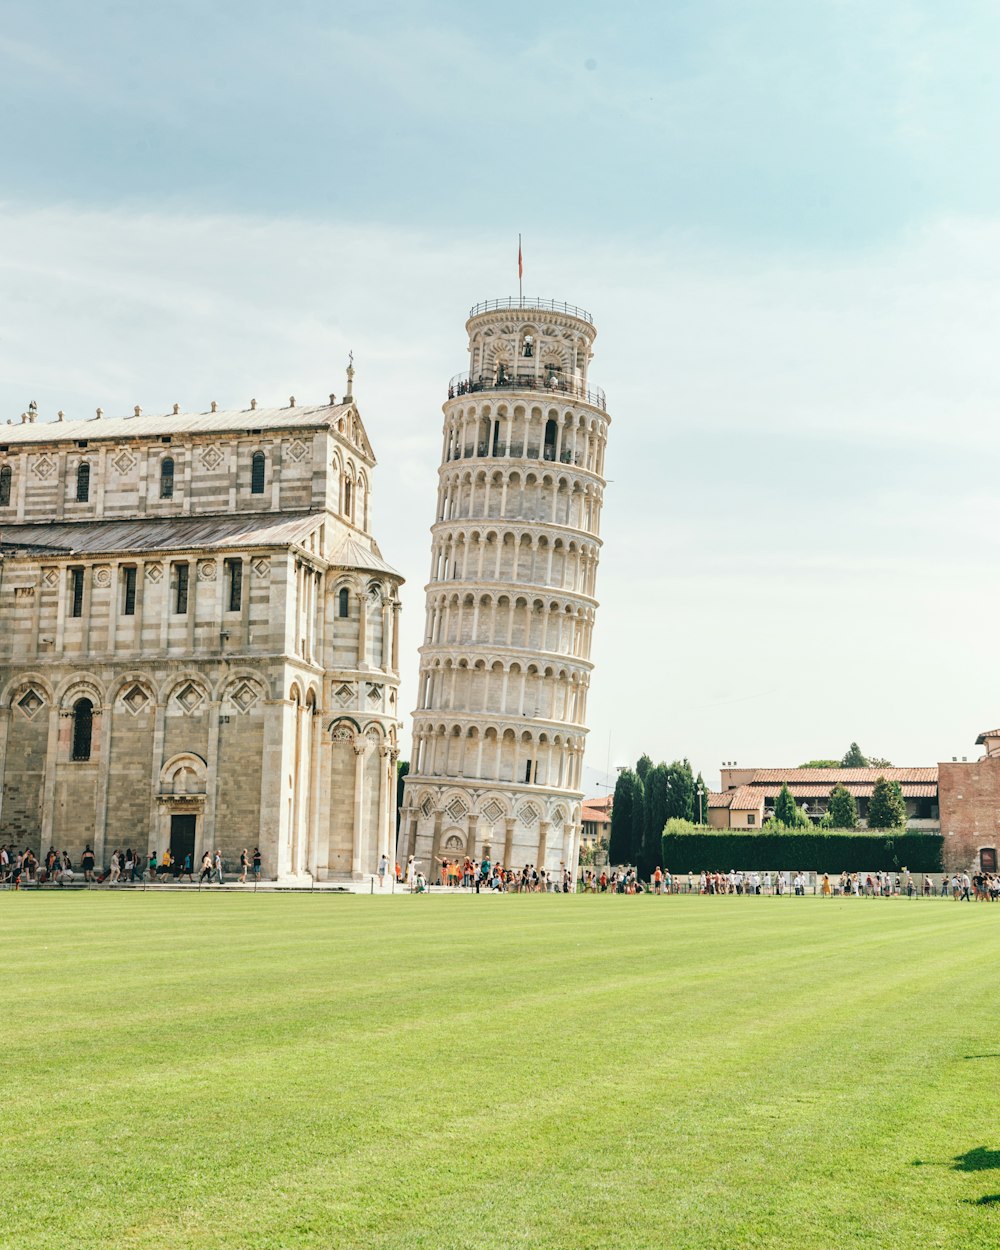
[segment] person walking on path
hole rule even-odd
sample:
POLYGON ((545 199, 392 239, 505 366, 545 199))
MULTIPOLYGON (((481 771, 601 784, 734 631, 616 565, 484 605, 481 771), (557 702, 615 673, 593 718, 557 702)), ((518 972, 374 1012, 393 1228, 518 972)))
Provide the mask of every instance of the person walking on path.
POLYGON ((249 856, 247 848, 243 848, 240 855, 240 868, 239 883, 246 883, 247 874, 249 866, 249 856))
POLYGON ((111 866, 109 878, 109 884, 116 884, 120 878, 120 862, 119 853, 116 849, 111 856, 111 866))
POLYGON ((202 856, 199 881, 199 886, 207 880, 210 881, 212 872, 212 862, 210 853, 206 851, 202 856))
POLYGON ((214 872, 217 883, 221 885, 224 883, 223 868, 223 860, 220 852, 217 848, 214 858, 214 872))
POLYGON ((252 866, 254 879, 255 883, 259 881, 261 876, 261 866, 262 862, 261 855, 259 848, 255 846, 252 858, 252 866))
POLYGON ((960 880, 961 890, 959 901, 971 901, 971 882, 967 873, 963 873, 960 880))
POLYGON ((382 854, 378 865, 377 872, 380 891, 384 888, 389 870, 389 862, 386 855, 382 854))

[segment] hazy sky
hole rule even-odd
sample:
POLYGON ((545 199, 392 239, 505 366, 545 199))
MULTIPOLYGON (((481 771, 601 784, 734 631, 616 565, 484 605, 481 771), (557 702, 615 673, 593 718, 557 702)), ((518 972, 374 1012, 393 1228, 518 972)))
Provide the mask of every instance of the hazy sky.
POLYGON ((475 301, 516 293, 516 233, 524 233, 525 292, 589 307, 600 328, 590 377, 606 389, 612 417, 588 765, 687 754, 714 785, 721 759, 765 766, 842 753, 852 738, 870 752, 915 765, 975 752, 975 734, 1000 720, 1000 678, 991 648, 998 613, 1000 318, 999 10, 991 3, 816 0, 527 5, 171 2, 152 4, 0 3, 0 419, 16 419, 34 397, 44 418, 146 409, 317 400, 342 388, 347 349, 355 350, 358 400, 378 457, 374 529, 385 556, 405 573, 404 708, 413 706, 446 382, 465 365, 464 317, 475 301))

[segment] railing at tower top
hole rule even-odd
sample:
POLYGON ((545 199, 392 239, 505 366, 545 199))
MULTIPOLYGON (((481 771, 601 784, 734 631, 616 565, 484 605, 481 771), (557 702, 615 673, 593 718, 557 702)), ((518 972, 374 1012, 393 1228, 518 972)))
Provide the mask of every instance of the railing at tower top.
POLYGON ((548 394, 554 398, 565 395, 580 399, 593 406, 606 410, 605 392, 599 387, 588 387, 573 379, 555 373, 547 377, 521 374, 517 375, 499 374, 495 377, 487 377, 481 374, 475 377, 469 372, 454 375, 448 386, 448 398, 452 399, 466 394, 502 390, 524 390, 548 394))
POLYGON ((484 301, 476 305, 470 310, 469 318, 491 311, 537 310, 565 313, 593 325, 593 318, 591 313, 579 307, 560 301, 527 297, 523 298, 510 297, 506 299, 484 301))

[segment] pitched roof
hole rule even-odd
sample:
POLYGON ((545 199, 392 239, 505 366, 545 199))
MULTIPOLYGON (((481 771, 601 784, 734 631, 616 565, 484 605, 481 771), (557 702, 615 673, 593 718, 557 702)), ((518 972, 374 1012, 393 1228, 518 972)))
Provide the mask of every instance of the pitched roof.
POLYGON ((735 789, 718 793, 712 792, 708 792, 707 797, 707 805, 709 809, 726 809, 730 808, 732 801, 738 791, 735 789))
POLYGON ((134 519, 91 522, 47 523, 11 525, 0 528, 0 542, 6 549, 22 547, 34 553, 45 552, 55 555, 88 555, 197 549, 286 545, 300 542, 319 524, 325 514, 320 512, 291 514, 258 513, 239 516, 134 519))
POLYGON ((881 776, 890 781, 937 782, 937 766, 924 767, 846 768, 814 769, 807 768, 775 769, 756 769, 747 784, 786 783, 790 788, 795 784, 823 784, 829 782, 830 787, 837 784, 874 782, 881 776))
POLYGON ((357 411, 352 401, 335 405, 303 405, 294 407, 245 409, 210 412, 185 412, 122 417, 107 417, 65 421, 23 422, 0 425, 0 444, 27 444, 83 440, 116 440, 167 435, 316 428, 333 424, 347 413, 357 411))
POLYGON ((348 533, 328 555, 329 562, 338 567, 353 568, 367 571, 384 572, 401 579, 402 575, 386 562, 382 558, 376 544, 371 539, 372 547, 366 547, 363 541, 348 533))
MULTIPOLYGON (((901 782, 900 786, 904 797, 913 798, 925 797, 934 798, 938 792, 937 780, 933 782, 901 782)), ((795 799, 812 798, 828 798, 832 789, 831 785, 816 784, 812 785, 796 784, 788 787, 795 799)), ((842 783, 854 797, 871 797, 875 782, 842 783)), ((760 785, 748 787, 770 799, 776 796, 780 787, 760 785)))
POLYGON ((761 788, 757 788, 749 785, 744 785, 731 792, 732 796, 729 806, 731 810, 742 811, 754 811, 759 810, 763 807, 764 799, 764 792, 761 788))
POLYGON ((976 745, 981 745, 985 743, 986 739, 1000 737, 1000 729, 993 729, 995 730, 984 731, 975 739, 976 745))

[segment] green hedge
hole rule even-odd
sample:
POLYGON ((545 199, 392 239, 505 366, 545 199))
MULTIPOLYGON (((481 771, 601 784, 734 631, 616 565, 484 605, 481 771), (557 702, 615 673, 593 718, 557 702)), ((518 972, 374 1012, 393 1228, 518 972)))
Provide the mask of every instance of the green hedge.
POLYGON ((839 875, 843 871, 897 871, 904 867, 917 873, 942 872, 942 836, 937 834, 895 832, 797 831, 773 833, 721 830, 710 832, 686 833, 666 833, 663 837, 663 864, 675 872, 750 870, 770 871, 799 870, 839 875))

